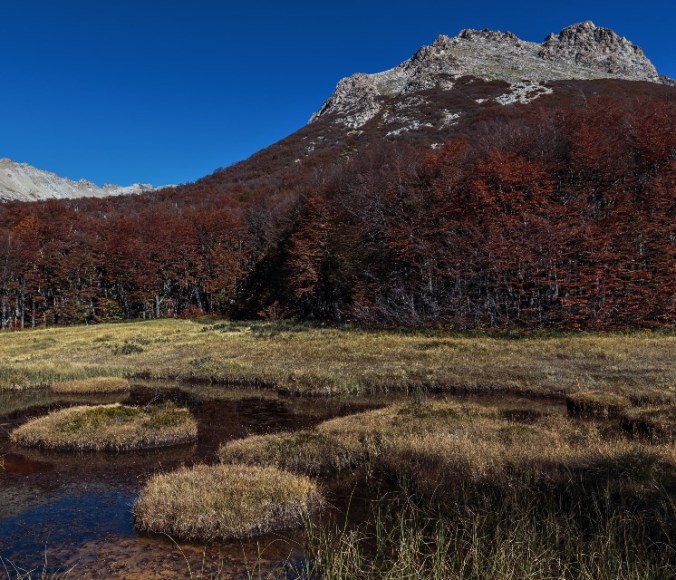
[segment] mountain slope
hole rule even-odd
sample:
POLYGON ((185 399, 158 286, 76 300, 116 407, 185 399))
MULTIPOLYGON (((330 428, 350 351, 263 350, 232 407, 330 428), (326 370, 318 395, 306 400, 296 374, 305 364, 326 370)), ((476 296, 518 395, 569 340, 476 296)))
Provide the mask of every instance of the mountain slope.
POLYGON ((610 31, 582 22, 538 44, 522 42, 509 33, 464 30, 457 38, 442 37, 390 72, 346 79, 305 127, 248 159, 189 184, 133 196, 26 204, 7 203, 0 210, 0 319, 4 325, 73 322, 94 319, 171 316, 206 311, 242 317, 295 316, 382 326, 449 326, 457 328, 608 328, 674 325, 676 314, 676 87, 658 74, 637 47, 610 31))
POLYGON ((124 187, 106 184, 102 188, 85 180, 75 181, 61 177, 53 173, 41 170, 25 163, 18 163, 4 157, 0 162, 0 201, 37 201, 51 199, 73 199, 85 197, 94 197, 98 198, 122 195, 137 194, 152 190, 153 186, 146 184, 135 184, 124 187))

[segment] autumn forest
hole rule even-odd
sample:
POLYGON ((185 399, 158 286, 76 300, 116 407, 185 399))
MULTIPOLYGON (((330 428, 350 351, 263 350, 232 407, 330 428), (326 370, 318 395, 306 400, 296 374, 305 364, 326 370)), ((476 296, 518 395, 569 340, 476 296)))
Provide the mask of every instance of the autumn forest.
POLYGON ((299 136, 293 136, 254 158, 192 184, 141 196, 0 205, 0 315, 3 329, 139 318, 189 317, 203 313, 245 318, 297 318, 381 327, 450 327, 458 329, 531 328, 599 329, 672 326, 676 317, 676 103, 666 91, 618 97, 612 91, 565 101, 543 96, 541 106, 514 106, 477 114, 441 143, 408 140, 362 139, 359 148, 345 136, 303 160, 295 159, 299 136))

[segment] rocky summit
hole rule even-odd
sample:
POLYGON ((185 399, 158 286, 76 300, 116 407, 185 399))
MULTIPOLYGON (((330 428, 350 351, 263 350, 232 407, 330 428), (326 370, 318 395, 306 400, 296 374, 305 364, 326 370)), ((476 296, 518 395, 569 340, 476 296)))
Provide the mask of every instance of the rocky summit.
POLYGON ((339 82, 335 91, 316 114, 311 117, 310 124, 321 118, 329 118, 333 123, 357 130, 379 114, 388 99, 416 94, 429 89, 452 91, 462 77, 471 77, 487 81, 505 81, 510 84, 506 91, 494 99, 501 104, 525 102, 552 91, 546 84, 551 81, 569 80, 618 79, 670 84, 671 80, 659 76, 655 68, 639 47, 610 29, 596 26, 590 21, 567 26, 557 34, 550 34, 541 44, 521 40, 511 32, 464 29, 455 37, 439 36, 431 45, 422 47, 409 59, 392 69, 374 74, 359 73, 343 79, 339 82))

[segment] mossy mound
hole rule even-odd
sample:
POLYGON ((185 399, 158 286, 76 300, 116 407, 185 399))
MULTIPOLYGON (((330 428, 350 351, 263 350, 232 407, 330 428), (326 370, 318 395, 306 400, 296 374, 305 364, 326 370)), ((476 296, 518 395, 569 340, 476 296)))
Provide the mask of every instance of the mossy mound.
POLYGON ((597 391, 585 391, 569 395, 566 400, 568 415, 576 417, 593 417, 600 418, 617 417, 627 410, 631 405, 630 401, 622 395, 597 391))
POLYGON ((63 394, 109 393, 125 392, 130 390, 130 383, 126 378, 110 377, 94 377, 88 379, 64 381, 55 383, 51 386, 51 390, 56 393, 63 394))
POLYGON ((262 467, 218 464, 210 466, 201 465, 151 477, 134 505, 135 524, 140 531, 162 533, 177 539, 203 541, 222 539, 241 539, 300 526, 306 518, 320 507, 322 500, 315 484, 306 477, 292 474, 270 467, 262 467))
POLYGON ((124 451, 171 446, 195 441, 197 437, 197 424, 188 410, 171 405, 143 408, 114 404, 94 406, 80 406, 61 410, 30 421, 11 432, 11 440, 15 443, 24 446, 63 451, 124 451))
POLYGON ((301 432, 254 436, 225 443, 219 448, 218 455, 222 462, 274 467, 306 475, 317 476, 337 473, 352 466, 356 460, 355 453, 336 439, 320 433, 303 431, 301 432))

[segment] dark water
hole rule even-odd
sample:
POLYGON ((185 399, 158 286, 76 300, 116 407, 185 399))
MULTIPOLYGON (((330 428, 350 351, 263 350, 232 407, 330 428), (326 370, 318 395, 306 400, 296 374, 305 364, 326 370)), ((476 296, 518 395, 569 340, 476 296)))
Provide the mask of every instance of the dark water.
POLYGON ((159 578, 219 575, 228 578, 247 577, 247 571, 255 577, 293 577, 293 572, 276 569, 282 561, 300 561, 302 538, 300 532, 260 538, 249 542, 233 542, 203 546, 173 543, 169 538, 141 536, 134 532, 131 508, 144 482, 155 472, 170 471, 182 465, 214 462, 216 449, 222 442, 251 435, 308 428, 330 418, 361 411, 395 401, 392 396, 353 400, 286 398, 262 391, 238 391, 228 388, 143 385, 135 387, 129 395, 64 397, 43 391, 0 394, 0 519, 0 576, 16 576, 18 571, 35 570, 52 574, 73 569, 72 575, 79 578, 159 578), (27 420, 70 405, 121 402, 134 405, 160 403, 167 400, 189 407, 198 422, 198 442, 192 445, 133 453, 62 453, 27 450, 13 445, 8 440, 9 432, 27 420))
MULTIPOLYGON (((373 401, 332 401, 316 399, 282 399, 273 394, 248 391, 242 392, 195 387, 173 388, 135 387, 129 395, 63 397, 43 392, 0 394, 0 454, 3 458, 0 470, 0 554, 13 577, 14 569, 63 572, 73 566, 75 576, 97 577, 183 577, 203 570, 234 577, 261 566, 265 568, 298 552, 299 542, 294 541, 294 534, 284 534, 289 538, 268 537, 246 543, 237 542, 208 546, 176 545, 166 538, 139 537, 134 531, 131 508, 145 480, 155 472, 172 470, 182 465, 213 462, 220 442, 251 435, 287 431, 310 427, 326 419, 374 407, 373 401), (13 445, 7 439, 10 431, 27 420, 70 405, 108 403, 116 401, 137 405, 168 401, 188 406, 199 422, 197 444, 166 449, 119 454, 99 453, 62 453, 27 450, 13 445)), ((0 564, 0 577, 8 572, 0 564)))

